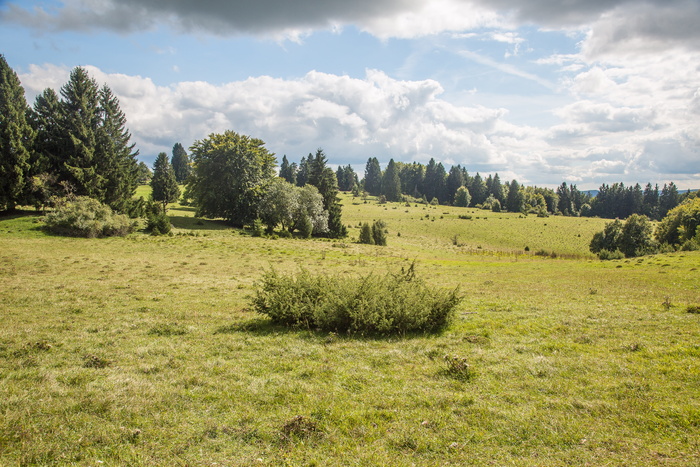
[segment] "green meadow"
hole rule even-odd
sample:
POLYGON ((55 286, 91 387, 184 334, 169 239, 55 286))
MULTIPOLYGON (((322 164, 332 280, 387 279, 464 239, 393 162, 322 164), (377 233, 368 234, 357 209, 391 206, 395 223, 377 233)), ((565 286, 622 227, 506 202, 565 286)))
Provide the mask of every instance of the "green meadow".
POLYGON ((40 216, 29 213, 0 219, 0 465, 150 466, 348 465, 361 466, 507 465, 526 466, 614 465, 700 465, 700 315, 687 309, 700 304, 700 252, 684 252, 602 262, 587 251, 590 239, 607 221, 593 218, 538 217, 465 208, 386 203, 343 195, 343 221, 351 227, 346 240, 258 238, 214 220, 196 219, 192 207, 170 206, 174 236, 154 237, 139 232, 124 238, 86 239, 51 236, 41 230, 40 216), (453 323, 440 334, 382 337, 336 334, 276 326, 250 310, 252 296, 265 270, 293 273, 302 270, 342 277, 397 271, 415 262, 417 275, 434 288, 459 288, 464 297, 453 323), (359 224, 384 219, 389 230, 387 247, 357 244, 359 224))

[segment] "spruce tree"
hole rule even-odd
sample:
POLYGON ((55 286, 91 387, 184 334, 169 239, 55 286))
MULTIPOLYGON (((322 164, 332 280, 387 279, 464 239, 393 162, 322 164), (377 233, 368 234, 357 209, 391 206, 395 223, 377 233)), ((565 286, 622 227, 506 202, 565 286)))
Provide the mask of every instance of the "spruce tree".
POLYGON ((62 118, 63 112, 62 105, 56 93, 53 89, 48 88, 36 97, 31 115, 31 121, 36 133, 34 145, 35 169, 36 173, 49 173, 59 175, 63 170, 63 158, 67 136, 62 128, 62 118))
POLYGON ((393 159, 392 158, 389 162, 382 178, 382 193, 386 198, 387 201, 395 202, 401 200, 401 184, 397 167, 393 159))
POLYGON ((523 208, 524 198, 523 192, 521 191, 520 186, 516 180, 512 180, 510 184, 506 201, 506 207, 507 211, 512 212, 521 212, 523 208))
POLYGON ((98 136, 96 152, 97 158, 97 166, 105 180, 105 192, 103 202, 115 210, 125 212, 128 204, 135 192, 138 182, 139 171, 137 158, 139 151, 134 149, 135 144, 130 143, 131 136, 126 127, 126 117, 121 109, 117 98, 108 86, 104 85, 100 90, 101 125, 98 129, 98 136))
POLYGON ((286 155, 284 155, 280 167, 279 176, 285 180, 289 183, 296 185, 297 180, 296 177, 296 164, 292 163, 291 165, 289 162, 286 155))
POLYGON ((34 133, 27 120, 28 107, 25 99, 24 92, 17 75, 8 65, 3 55, 0 55, 0 210, 13 210, 21 200, 27 184, 27 179, 30 169, 30 150, 34 133))
POLYGON ((191 172, 190 160, 188 155, 181 143, 178 142, 173 146, 171 164, 175 175, 176 181, 180 184, 185 183, 191 172))
POLYGON ((446 201, 453 202, 458 189, 464 185, 465 183, 464 175, 465 171, 458 165, 452 166, 448 174, 446 182, 446 201))
POLYGON ((297 172, 297 177, 296 182, 297 186, 302 187, 306 185, 308 181, 309 169, 309 161, 303 156, 300 161, 299 166, 297 172))
POLYGON ((364 179, 364 190, 373 196, 377 196, 381 194, 381 185, 382 175, 379 163, 376 157, 373 157, 368 159, 365 170, 364 179))
POLYGON ((316 152, 315 156, 309 155, 307 160, 309 165, 308 172, 308 176, 307 183, 315 186, 320 189, 321 180, 323 173, 326 168, 327 159, 322 149, 318 148, 316 152))
POLYGON ((180 190, 178 186, 173 168, 169 161, 166 153, 162 152, 157 156, 154 164, 153 177, 150 183, 152 190, 152 196, 153 200, 163 203, 163 212, 166 212, 167 204, 178 201, 180 194, 180 190))
POLYGON ((472 196, 471 205, 474 206, 478 204, 483 204, 488 196, 487 188, 485 183, 478 172, 473 179, 471 185, 467 187, 472 196))
POLYGON ((105 177, 99 171, 97 161, 98 129, 100 125, 99 96, 99 89, 95 80, 90 77, 84 68, 78 67, 71 71, 69 81, 61 89, 63 114, 62 123, 66 146, 62 148, 61 161, 61 179, 70 183, 75 189, 75 194, 87 196, 101 201, 105 200, 105 177))

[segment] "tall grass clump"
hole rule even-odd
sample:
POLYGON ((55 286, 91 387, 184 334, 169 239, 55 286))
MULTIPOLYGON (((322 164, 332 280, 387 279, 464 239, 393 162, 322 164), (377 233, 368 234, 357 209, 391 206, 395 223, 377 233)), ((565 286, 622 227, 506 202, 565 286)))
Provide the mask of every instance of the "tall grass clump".
POLYGON ((88 197, 82 196, 61 202, 54 211, 46 215, 44 220, 46 229, 54 234, 89 238, 127 235, 133 231, 136 224, 125 215, 114 213, 110 207, 88 197))
POLYGON ((282 275, 273 270, 265 274, 252 302, 255 311, 271 318, 273 322, 294 327, 301 327, 326 331, 366 334, 401 334, 409 332, 435 332, 449 324, 461 299, 458 290, 442 290, 431 288, 415 276, 414 264, 406 270, 381 276, 370 274, 364 277, 350 278, 322 274, 314 275, 303 269, 298 275, 282 275))

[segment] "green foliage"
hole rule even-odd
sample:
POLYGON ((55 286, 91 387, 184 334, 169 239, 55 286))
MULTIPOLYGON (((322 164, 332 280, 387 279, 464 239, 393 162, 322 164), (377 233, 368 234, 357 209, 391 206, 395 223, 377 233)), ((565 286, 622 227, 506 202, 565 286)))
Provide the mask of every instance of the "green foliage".
POLYGON ((380 165, 376 157, 370 157, 367 162, 364 175, 364 190, 373 196, 377 196, 381 194, 382 174, 380 165))
POLYGON ((134 228, 134 224, 126 215, 113 213, 110 207, 96 200, 86 197, 78 197, 72 200, 68 200, 57 207, 55 211, 48 214, 45 218, 45 226, 48 231, 60 235, 93 238, 97 237, 124 236, 132 232, 134 228))
POLYGON ((372 226, 372 232, 373 244, 380 246, 387 246, 387 234, 386 223, 381 220, 376 220, 372 226))
POLYGON ((200 216, 206 216, 214 218, 223 218, 234 225, 241 226, 249 224, 258 217, 258 207, 269 183, 275 176, 274 170, 276 162, 273 154, 266 149, 262 140, 239 134, 229 130, 221 134, 212 134, 206 139, 195 142, 191 148, 193 171, 188 181, 187 191, 200 216))
POLYGON ((634 214, 623 223, 619 220, 606 224, 604 230, 595 234, 590 244, 590 251, 599 254, 605 250, 607 252, 602 254, 609 260, 616 250, 621 252, 627 257, 634 257, 653 253, 658 251, 658 243, 652 238, 653 227, 648 217, 634 214))
POLYGON ((471 196, 467 187, 462 186, 457 189, 454 199, 454 205, 460 207, 468 207, 471 201, 471 196))
POLYGON ((372 235, 372 229, 369 223, 362 223, 361 226, 359 236, 359 243, 364 244, 374 244, 374 239, 372 235))
POLYGON ((378 277, 372 274, 358 278, 334 277, 327 274, 314 275, 304 270, 295 276, 280 275, 273 270, 265 274, 252 302, 255 311, 271 318, 273 322, 286 325, 327 331, 366 334, 403 334, 409 332, 434 332, 444 328, 450 321, 461 298, 456 289, 451 291, 436 290, 415 277, 414 266, 410 265, 407 271, 378 277))
POLYGON ((167 208, 167 204, 177 202, 180 195, 180 191, 173 168, 168 159, 166 153, 162 152, 157 157, 154 164, 154 173, 150 183, 152 190, 152 196, 153 200, 162 203, 164 214, 167 208))
POLYGON ((156 202, 148 201, 145 207, 145 217, 147 221, 146 231, 154 235, 166 235, 171 233, 172 227, 169 217, 167 216, 164 208, 156 202))
POLYGON ((700 233, 699 224, 700 226, 700 198, 695 197, 688 199, 681 204, 669 211, 659 224, 655 234, 657 241, 671 245, 680 245, 697 238, 700 233))
POLYGON ((599 259, 604 260, 615 260, 624 258, 626 256, 619 249, 613 250, 615 251, 610 251, 606 249, 603 249, 598 252, 599 259))
POLYGON ((3 55, 0 54, 0 211, 13 210, 22 199, 25 190, 28 185, 27 181, 30 170, 30 150, 33 143, 34 133, 26 118, 28 107, 25 99, 24 92, 17 75, 8 65, 3 55))
POLYGON ((446 375, 462 381, 468 381, 474 377, 474 373, 466 358, 455 356, 446 355, 443 357, 446 367, 444 371, 446 375))
POLYGON ((171 163, 175 178, 177 183, 182 184, 186 182, 191 172, 191 167, 189 157, 182 144, 178 142, 173 146, 171 163))
POLYGON ((381 191, 383 196, 389 201, 395 202, 400 200, 402 192, 401 187, 401 183, 397 166, 393 159, 391 159, 388 164, 382 178, 382 186, 381 191))
POLYGON ((494 212, 501 212, 501 202, 497 199, 494 198, 492 202, 491 203, 491 210, 494 212))

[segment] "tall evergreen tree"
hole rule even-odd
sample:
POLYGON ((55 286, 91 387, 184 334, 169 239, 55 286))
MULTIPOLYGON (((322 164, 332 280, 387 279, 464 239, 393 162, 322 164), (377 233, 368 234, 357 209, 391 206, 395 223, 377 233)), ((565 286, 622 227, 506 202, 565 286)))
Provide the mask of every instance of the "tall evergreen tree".
POLYGON ((573 214, 574 207, 572 203, 570 190, 565 181, 558 187, 556 192, 559 198, 558 203, 557 209, 564 215, 568 216, 573 214))
POLYGON ((381 188, 382 174, 379 162, 375 156, 368 159, 365 170, 364 179, 364 190, 373 196, 377 196, 381 194, 381 188))
POLYGON ((507 211, 512 212, 519 212, 523 210, 524 197, 523 193, 520 188, 520 186, 516 180, 512 180, 510 184, 506 201, 506 207, 507 211))
POLYGON ((421 196, 424 177, 425 175, 425 168, 422 164, 415 162, 409 164, 405 164, 400 162, 396 164, 399 168, 402 191, 404 193, 417 198, 421 196))
POLYGON ((134 150, 136 144, 130 143, 131 136, 126 127, 126 117, 120 107, 118 99, 113 94, 110 88, 105 85, 100 90, 99 97, 100 101, 101 119, 97 134, 98 134, 96 152, 98 168, 105 179, 105 193, 103 201, 115 210, 125 212, 127 204, 134 194, 138 183, 138 150, 134 150))
POLYGON ((493 177, 489 193, 493 195, 495 199, 499 201, 502 206, 505 206, 506 202, 506 198, 503 187, 497 172, 493 177))
POLYGON ((673 181, 668 184, 664 184, 659 199, 659 214, 660 218, 665 217, 668 212, 679 204, 679 196, 677 188, 673 181))
POLYGON ((104 201, 106 181, 104 175, 99 172, 96 156, 98 141, 98 129, 100 125, 99 98, 99 89, 95 80, 89 76, 86 70, 80 66, 71 71, 69 81, 61 89, 63 113, 63 130, 66 137, 66 146, 62 155, 61 178, 69 182, 75 189, 77 195, 82 195, 104 201))
MULTIPOLYGON (((304 157, 302 157, 300 161, 299 166, 297 172, 297 177, 296 182, 298 186, 304 186, 308 183, 309 169, 309 163, 311 162, 304 157)), ((311 158, 311 155, 308 156, 311 158)))
POLYGON ((658 215, 659 207, 659 192, 658 183, 653 189, 651 183, 648 183, 645 188, 643 195, 643 214, 647 216, 653 220, 660 220, 658 215))
POLYGON ((484 203, 488 196, 487 186, 478 172, 477 172, 473 179, 471 184, 468 188, 470 193, 472 196, 471 202, 471 206, 475 206, 484 203))
POLYGON ((321 174, 318 189, 323 198, 324 209, 328 210, 328 235, 332 238, 344 238, 347 234, 347 229, 342 223, 342 210, 338 196, 339 192, 335 173, 331 168, 326 167, 321 174))
POLYGON ((388 164, 382 179, 382 193, 386 198, 387 201, 395 202, 401 200, 401 184, 398 169, 393 159, 391 159, 388 164))
POLYGON ((296 165, 292 163, 291 165, 288 160, 286 155, 283 155, 282 164, 281 162, 279 176, 285 180, 289 183, 296 185, 296 165))
POLYGON ((191 172, 191 167, 189 157, 182 144, 178 142, 173 146, 171 163, 177 183, 185 183, 191 172))
POLYGON ((150 183, 152 190, 152 196, 153 200, 163 203, 163 212, 166 212, 167 204, 178 201, 180 195, 180 191, 172 165, 170 164, 166 153, 162 152, 157 157, 154 164, 153 176, 150 183))
POLYGON ((327 159, 322 149, 318 148, 316 152, 315 156, 309 155, 308 159, 309 167, 309 171, 307 183, 312 185, 318 187, 321 182, 321 178, 324 170, 326 169, 327 159))
POLYGON ((464 173, 466 172, 458 165, 452 166, 448 174, 446 184, 446 193, 447 201, 453 203, 458 189, 465 184, 464 173))
POLYGON ((8 65, 3 55, 0 54, 0 210, 13 210, 21 200, 24 193, 30 168, 30 153, 34 132, 27 120, 28 107, 25 99, 24 92, 17 75, 8 65))
POLYGON ((62 105, 56 93, 53 89, 48 88, 36 96, 31 117, 32 124, 36 132, 36 136, 34 144, 35 172, 40 173, 50 173, 58 175, 63 172, 63 158, 67 136, 62 128, 62 122, 63 110, 62 105))

